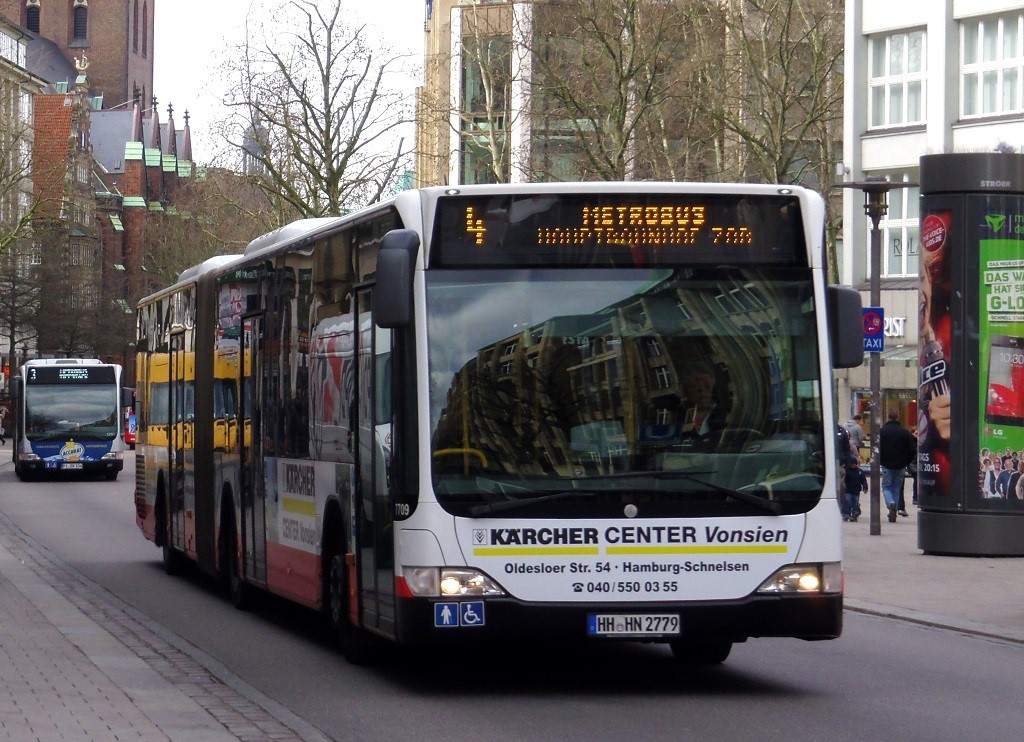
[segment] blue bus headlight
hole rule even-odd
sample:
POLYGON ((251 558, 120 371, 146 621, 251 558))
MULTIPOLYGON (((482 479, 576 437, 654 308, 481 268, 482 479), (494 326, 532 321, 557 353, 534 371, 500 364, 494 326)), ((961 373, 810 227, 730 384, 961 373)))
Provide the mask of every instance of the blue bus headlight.
POLYGON ((418 597, 488 596, 503 595, 504 591, 488 576, 476 570, 464 568, 405 567, 402 572, 411 595, 418 597))
POLYGON ((836 562, 822 563, 794 564, 786 566, 778 570, 758 588, 758 593, 765 594, 820 593, 828 594, 843 593, 843 587, 841 563, 836 562))

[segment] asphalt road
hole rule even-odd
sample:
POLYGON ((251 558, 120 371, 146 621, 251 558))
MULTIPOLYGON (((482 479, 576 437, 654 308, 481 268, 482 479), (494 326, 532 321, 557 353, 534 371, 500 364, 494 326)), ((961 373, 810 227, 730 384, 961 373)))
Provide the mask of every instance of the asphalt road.
POLYGON ((196 574, 170 578, 162 572, 158 550, 135 527, 132 494, 134 475, 130 461, 117 483, 69 481, 18 482, 8 462, 0 468, 0 508, 19 527, 86 576, 214 661, 224 673, 252 686, 333 738, 348 740, 414 739, 419 740, 714 740, 827 738, 833 740, 1004 740, 1024 738, 1024 716, 1018 709, 1024 691, 1024 645, 988 640, 883 618, 847 613, 843 638, 824 643, 764 639, 737 646, 723 667, 688 671, 675 665, 665 647, 643 645, 525 646, 470 653, 385 651, 375 667, 352 667, 334 650, 331 639, 316 614, 269 598, 249 613, 233 609, 213 582, 196 574))

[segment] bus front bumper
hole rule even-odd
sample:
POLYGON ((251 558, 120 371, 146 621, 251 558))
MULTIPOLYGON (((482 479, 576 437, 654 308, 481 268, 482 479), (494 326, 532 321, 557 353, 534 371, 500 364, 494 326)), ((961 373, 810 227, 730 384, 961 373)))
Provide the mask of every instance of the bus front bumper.
POLYGON ((110 454, 98 460, 78 461, 74 462, 46 460, 30 454, 20 456, 18 464, 23 472, 31 474, 55 474, 59 473, 78 474, 90 473, 99 474, 108 474, 122 471, 124 465, 123 458, 118 454, 110 454))
POLYGON ((663 642, 678 639, 723 638, 738 642, 755 637, 787 637, 814 641, 840 637, 842 629, 843 599, 841 594, 813 595, 752 595, 742 600, 699 603, 546 604, 526 603, 511 598, 455 599, 400 598, 397 602, 397 640, 403 644, 434 644, 478 640, 581 639, 595 638, 587 634, 592 615, 679 615, 679 634, 669 636, 621 636, 616 639, 663 642), (471 620, 462 622, 467 613, 471 620))

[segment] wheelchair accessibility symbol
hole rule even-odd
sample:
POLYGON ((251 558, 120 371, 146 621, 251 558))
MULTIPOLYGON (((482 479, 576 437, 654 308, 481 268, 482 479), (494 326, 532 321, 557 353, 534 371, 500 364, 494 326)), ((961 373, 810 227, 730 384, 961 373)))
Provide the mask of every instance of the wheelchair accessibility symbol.
POLYGON ((484 615, 484 601, 460 602, 460 624, 465 627, 476 626, 481 626, 485 624, 484 615))

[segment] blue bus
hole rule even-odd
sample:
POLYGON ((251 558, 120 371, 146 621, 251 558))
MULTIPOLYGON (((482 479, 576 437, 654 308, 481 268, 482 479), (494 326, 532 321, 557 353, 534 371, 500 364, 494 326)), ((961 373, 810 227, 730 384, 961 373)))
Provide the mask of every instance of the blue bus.
POLYGON ((122 422, 124 402, 121 390, 121 365, 102 363, 99 359, 62 358, 32 360, 25 363, 12 380, 15 409, 12 454, 17 476, 24 481, 44 474, 68 473, 101 474, 111 480, 116 479, 123 466, 123 453, 128 447, 124 439, 122 422))

